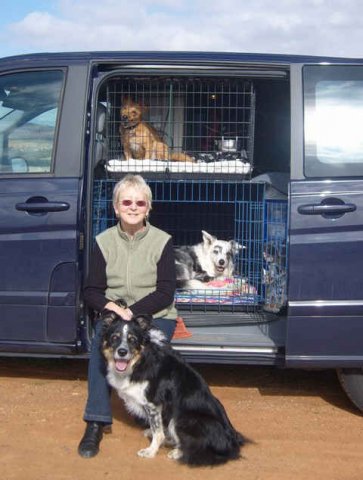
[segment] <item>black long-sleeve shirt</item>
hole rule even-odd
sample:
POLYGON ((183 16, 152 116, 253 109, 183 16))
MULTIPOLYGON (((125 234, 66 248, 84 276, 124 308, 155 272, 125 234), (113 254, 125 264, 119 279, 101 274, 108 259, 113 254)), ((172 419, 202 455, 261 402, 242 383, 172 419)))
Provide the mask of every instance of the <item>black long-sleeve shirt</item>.
MULTIPOLYGON (((147 313, 153 315, 173 303, 176 285, 175 264, 174 253, 172 239, 169 239, 164 248, 160 258, 157 264, 157 279, 155 291, 146 296, 132 305, 127 305, 134 315, 147 313)), ((106 262, 100 249, 96 242, 94 249, 89 273, 84 290, 84 299, 89 306, 98 312, 102 311, 110 300, 106 298, 105 292, 107 287, 106 262)))

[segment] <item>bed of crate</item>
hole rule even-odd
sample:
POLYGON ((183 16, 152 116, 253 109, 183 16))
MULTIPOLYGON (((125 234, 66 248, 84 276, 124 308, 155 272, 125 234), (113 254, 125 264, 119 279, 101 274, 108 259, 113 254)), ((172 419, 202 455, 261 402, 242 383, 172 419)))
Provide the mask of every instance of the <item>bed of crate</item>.
MULTIPOLYGON (((287 200, 270 200, 265 196, 266 189, 264 183, 258 183, 212 180, 147 180, 153 193, 153 207, 150 220, 154 225, 173 235, 174 246, 193 245, 201 241, 201 231, 204 230, 220 239, 227 240, 233 239, 244 247, 235 259, 235 271, 233 277, 224 279, 215 279, 205 284, 205 288, 196 290, 181 289, 176 292, 175 300, 179 311, 255 312, 263 310, 267 312, 279 313, 286 303, 286 272, 287 200)), ((112 205, 112 191, 116 180, 102 179, 94 181, 93 204, 93 236, 116 223, 112 205)))

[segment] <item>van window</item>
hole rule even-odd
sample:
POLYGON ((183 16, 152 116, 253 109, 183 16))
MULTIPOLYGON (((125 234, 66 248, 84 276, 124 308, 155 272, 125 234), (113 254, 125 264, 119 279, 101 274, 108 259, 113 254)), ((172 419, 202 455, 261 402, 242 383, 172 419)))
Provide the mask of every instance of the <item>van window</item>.
POLYGON ((305 176, 310 177, 340 177, 363 176, 363 68, 358 66, 319 66, 305 66, 304 71, 304 103, 305 165, 305 176))
POLYGON ((0 174, 17 173, 49 173, 52 169, 52 161, 54 149, 56 128, 59 105, 64 75, 62 71, 38 71, 36 72, 22 72, 0 77, 0 174))

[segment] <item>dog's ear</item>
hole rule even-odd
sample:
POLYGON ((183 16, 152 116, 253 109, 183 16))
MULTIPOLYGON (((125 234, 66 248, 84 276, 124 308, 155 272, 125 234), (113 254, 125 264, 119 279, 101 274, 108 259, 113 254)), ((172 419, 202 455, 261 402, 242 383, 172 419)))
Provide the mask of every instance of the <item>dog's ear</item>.
MULTIPOLYGON (((107 309, 104 309, 100 314, 100 318, 103 323, 109 325, 115 320, 120 318, 119 315, 112 311, 107 309)), ((122 299, 120 299, 114 302, 118 305, 118 306, 126 308, 127 306, 126 302, 122 299)))
POLYGON ((153 317, 151 315, 147 314, 143 314, 133 317, 133 320, 135 320, 143 330, 148 330, 150 329, 152 325, 152 321, 153 317))
POLYGON ((123 96, 121 100, 121 102, 122 106, 126 106, 131 107, 135 106, 140 108, 143 112, 146 112, 148 109, 148 105, 142 100, 136 100, 129 96, 123 96))
POLYGON ((143 101, 140 101, 135 103, 141 110, 142 116, 144 117, 147 113, 149 109, 148 105, 143 101))
POLYGON ((110 325, 113 321, 119 318, 119 317, 115 312, 105 309, 100 313, 100 318, 102 322, 106 325, 110 325))
POLYGON ((113 327, 115 321, 120 318, 116 313, 108 310, 103 310, 100 315, 101 327, 101 333, 102 341, 100 347, 102 352, 104 349, 112 330, 113 330, 112 325, 113 327))
POLYGON ((208 245, 209 247, 216 239, 217 238, 211 235, 207 232, 203 230, 202 231, 202 235, 204 244, 208 245))
POLYGON ((133 107, 137 107, 141 109, 141 108, 138 103, 134 101, 131 97, 125 96, 121 98, 121 111, 128 111, 132 109, 133 107))
POLYGON ((131 97, 127 96, 123 96, 121 100, 122 107, 123 106, 130 106, 135 105, 135 103, 133 99, 131 97))
POLYGON ((230 240, 231 247, 233 254, 234 255, 236 255, 242 250, 247 248, 243 245, 233 240, 230 240))

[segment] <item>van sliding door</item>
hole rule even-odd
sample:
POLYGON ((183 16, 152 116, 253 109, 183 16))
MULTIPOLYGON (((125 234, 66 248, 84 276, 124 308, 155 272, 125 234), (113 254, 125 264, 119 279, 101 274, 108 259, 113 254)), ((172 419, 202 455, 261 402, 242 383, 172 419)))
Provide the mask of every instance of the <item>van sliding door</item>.
POLYGON ((294 83, 293 87, 292 170, 291 197, 289 283, 289 310, 287 348, 287 364, 291 366, 363 366, 363 65, 304 65, 295 68, 292 78, 294 83))

